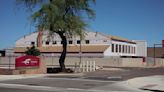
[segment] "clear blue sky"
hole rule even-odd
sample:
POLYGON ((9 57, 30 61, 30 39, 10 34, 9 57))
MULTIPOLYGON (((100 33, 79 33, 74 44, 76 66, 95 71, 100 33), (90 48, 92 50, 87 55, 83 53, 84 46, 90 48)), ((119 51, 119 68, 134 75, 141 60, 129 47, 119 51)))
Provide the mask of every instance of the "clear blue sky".
MULTIPOLYGON (((97 4, 93 7, 96 11, 96 18, 94 21, 90 22, 90 26, 89 29, 111 35, 114 35, 118 36, 132 40, 145 40, 147 41, 149 46, 153 46, 154 43, 161 43, 161 40, 164 39, 164 0, 97 0, 97 4)), ((16 5, 14 3, 15 0, 0 0, 0 49, 9 47, 13 47, 15 45, 15 41, 21 37, 31 32, 35 31, 35 27, 31 26, 30 25, 29 16, 29 12, 27 12, 22 9, 18 10, 17 8, 16 10, 16 5)))

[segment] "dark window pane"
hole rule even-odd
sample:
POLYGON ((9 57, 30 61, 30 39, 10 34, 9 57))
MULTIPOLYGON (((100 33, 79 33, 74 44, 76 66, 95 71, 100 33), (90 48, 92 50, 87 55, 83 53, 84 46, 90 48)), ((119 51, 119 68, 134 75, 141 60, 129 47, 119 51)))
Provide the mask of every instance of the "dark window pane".
POLYGON ((77 40, 77 44, 80 44, 82 42, 79 40, 77 40))
POLYGON ((124 53, 128 53, 128 47, 126 45, 125 50, 126 52, 124 53))
POLYGON ((89 40, 86 40, 86 44, 89 44, 89 40))
POLYGON ((119 52, 121 52, 121 45, 119 45, 119 52))
POLYGON ((31 45, 35 45, 35 42, 31 42, 31 45))
POLYGON ((114 52, 114 44, 112 44, 112 52, 114 52))
POLYGON ((53 44, 57 44, 57 42, 55 41, 53 41, 53 44))
POLYGON ((130 46, 128 46, 128 53, 130 53, 130 46))
POLYGON ((49 41, 46 41, 46 45, 49 45, 49 41))
POLYGON ((116 43, 116 52, 118 52, 118 45, 116 43))
POLYGON ((72 44, 74 42, 71 40, 69 40, 69 44, 72 44))
POLYGON ((124 44, 122 48, 122 53, 125 53, 124 44))

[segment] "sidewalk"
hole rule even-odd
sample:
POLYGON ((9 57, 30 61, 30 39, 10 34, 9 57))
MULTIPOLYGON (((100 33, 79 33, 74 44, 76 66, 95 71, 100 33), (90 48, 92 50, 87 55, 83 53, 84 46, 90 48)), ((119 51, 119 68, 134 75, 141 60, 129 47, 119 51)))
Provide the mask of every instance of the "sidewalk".
POLYGON ((0 81, 10 80, 17 79, 31 78, 39 77, 46 76, 43 74, 32 74, 28 75, 24 74, 25 75, 21 74, 23 75, 0 75, 0 81))
POLYGON ((164 76, 156 75, 155 76, 141 77, 131 79, 127 80, 128 85, 133 87, 136 88, 140 89, 154 91, 152 90, 160 91, 164 91, 164 76))
POLYGON ((68 76, 66 77, 73 76, 74 77, 83 76, 83 73, 69 73, 71 74, 67 73, 59 73, 57 74, 28 74, 14 75, 0 75, 0 81, 11 80, 15 79, 19 79, 32 78, 40 77, 49 76, 54 76, 58 77, 59 75, 59 77, 64 76, 68 76))

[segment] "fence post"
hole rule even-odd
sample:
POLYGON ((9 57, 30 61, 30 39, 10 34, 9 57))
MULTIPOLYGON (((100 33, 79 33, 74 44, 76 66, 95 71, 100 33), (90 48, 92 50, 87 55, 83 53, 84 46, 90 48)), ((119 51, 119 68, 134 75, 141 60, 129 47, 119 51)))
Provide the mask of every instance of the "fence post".
MULTIPOLYGON (((81 62, 81 64, 79 66, 79 67, 78 71, 81 72, 90 72, 95 71, 96 67, 95 61, 85 61, 81 62)), ((78 64, 76 63, 75 63, 75 66, 78 64)), ((75 67, 75 68, 76 68, 76 67, 75 67)))
POLYGON ((83 66, 82 72, 85 72, 85 62, 82 62, 82 68, 83 66))
POLYGON ((82 63, 80 63, 79 72, 82 72, 82 63))
POLYGON ((95 71, 95 61, 93 61, 93 71, 95 71))
POLYGON ((75 61, 75 65, 74 72, 75 72, 79 71, 77 69, 77 63, 75 61))
POLYGON ((88 65, 89 61, 87 61, 86 64, 86 72, 88 72, 88 65))
POLYGON ((11 68, 11 56, 9 54, 9 71, 11 68))
POLYGON ((92 61, 90 61, 89 67, 89 71, 92 71, 92 61))

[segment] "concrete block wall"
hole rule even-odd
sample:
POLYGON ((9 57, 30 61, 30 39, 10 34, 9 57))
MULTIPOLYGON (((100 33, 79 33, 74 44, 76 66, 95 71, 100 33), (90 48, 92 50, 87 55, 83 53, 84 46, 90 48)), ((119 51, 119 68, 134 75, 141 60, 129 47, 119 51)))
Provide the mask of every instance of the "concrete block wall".
POLYGON ((159 67, 163 67, 164 65, 164 59, 160 58, 156 58, 155 61, 155 66, 159 67))
POLYGON ((147 66, 151 67, 152 66, 160 67, 164 67, 164 58, 155 58, 155 59, 151 57, 148 57, 146 61, 147 61, 147 66))
POLYGON ((143 62, 143 58, 122 58, 122 66, 125 67, 144 67, 145 65, 143 62))
MULTIPOLYGON (((111 67, 109 66, 118 67, 142 67, 146 65, 144 64, 143 63, 143 59, 141 58, 121 58, 117 57, 115 58, 111 57, 97 58, 92 58, 82 57, 81 60, 81 62, 91 61, 95 61, 96 65, 96 66, 105 67, 111 67)), ((59 58, 57 57, 47 57, 42 60, 46 62, 47 67, 50 67, 59 66, 59 63, 58 62, 59 58)), ((66 68, 67 67, 71 67, 69 66, 75 67, 75 63, 78 64, 80 63, 80 58, 74 57, 67 57, 65 61, 66 68)))
MULTIPOLYGON (((97 66, 116 66, 121 65, 120 59, 113 58, 115 59, 109 58, 85 58, 87 57, 83 58, 85 57, 81 58, 81 62, 91 61, 95 61, 97 66)), ((57 57, 47 57, 42 60, 45 61, 47 66, 49 67, 58 66, 59 64, 59 58, 57 57)), ((80 62, 80 58, 74 57, 67 57, 65 61, 65 65, 68 66, 73 66, 76 64, 74 63, 79 64, 80 62)))
MULTIPOLYGON (((163 67, 164 65, 164 59, 162 58, 156 58, 155 61, 156 61, 154 65, 154 59, 152 58, 148 58, 146 59, 146 63, 143 63, 143 59, 141 58, 127 58, 111 57, 96 58, 94 57, 82 57, 81 60, 81 62, 90 61, 95 61, 96 65, 96 66, 105 67, 112 67, 110 66, 115 67, 150 67, 154 66, 163 67)), ((10 69, 15 69, 15 57, 0 57, 0 68, 4 68, 5 66, 5 69, 9 69, 9 60, 10 62, 10 69)), ((59 65, 59 57, 41 57, 41 61, 43 62, 46 67, 55 67, 53 66, 58 67, 59 65)), ((78 66, 80 62, 80 58, 78 57, 66 57, 66 59, 65 63, 66 67, 75 67, 75 62, 78 66)), ((46 70, 47 69, 43 69, 45 73, 46 70)))

